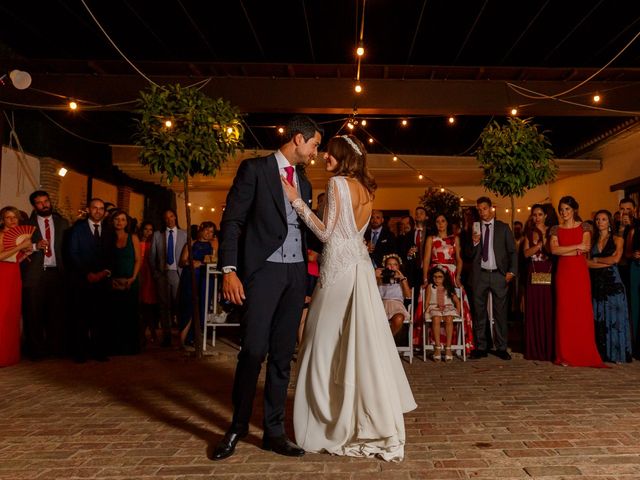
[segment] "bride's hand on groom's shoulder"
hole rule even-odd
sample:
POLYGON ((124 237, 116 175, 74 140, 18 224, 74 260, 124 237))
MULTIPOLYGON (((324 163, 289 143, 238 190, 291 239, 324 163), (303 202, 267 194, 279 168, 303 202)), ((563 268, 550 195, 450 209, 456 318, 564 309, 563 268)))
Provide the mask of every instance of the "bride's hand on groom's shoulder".
POLYGON ((289 201, 292 202, 298 198, 299 198, 298 192, 295 186, 294 186, 290 183, 289 183, 285 177, 281 176, 281 179, 285 193, 289 201))

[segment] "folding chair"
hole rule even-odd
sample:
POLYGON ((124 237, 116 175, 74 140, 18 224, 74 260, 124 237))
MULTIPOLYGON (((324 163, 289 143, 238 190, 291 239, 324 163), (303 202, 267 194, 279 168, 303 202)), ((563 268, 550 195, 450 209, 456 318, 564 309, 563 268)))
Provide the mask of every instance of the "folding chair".
POLYGON ((411 298, 405 300, 405 306, 409 313, 409 318, 405 320, 403 324, 408 325, 407 332, 408 330, 407 346, 397 346, 397 350, 403 357, 407 357, 411 365, 413 358, 413 328, 414 310, 413 301, 414 295, 414 291, 412 288, 411 294, 411 298))
MULTIPOLYGON (((466 361, 466 347, 465 349, 466 340, 464 328, 464 305, 462 301, 461 288, 456 288, 455 290, 456 294, 460 300, 460 316, 453 316, 453 322, 454 328, 457 324, 457 335, 452 339, 451 352, 457 352, 458 356, 462 358, 463 361, 466 361)), ((427 311, 426 297, 425 290, 421 292, 424 311, 423 315, 424 319, 424 325, 422 334, 423 352, 423 361, 426 361, 426 356, 427 350, 432 351, 434 350, 434 345, 427 342, 428 337, 427 326, 432 326, 432 320, 427 311)), ((434 342, 439 341, 440 337, 440 332, 433 332, 434 342)))

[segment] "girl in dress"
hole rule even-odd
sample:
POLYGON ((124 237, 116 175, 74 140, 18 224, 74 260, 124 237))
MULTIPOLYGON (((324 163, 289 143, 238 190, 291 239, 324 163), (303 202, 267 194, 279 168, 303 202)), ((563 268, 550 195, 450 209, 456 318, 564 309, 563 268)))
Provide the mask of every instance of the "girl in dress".
POLYGON ((375 273, 364 240, 364 234, 371 216, 375 183, 366 166, 366 152, 361 142, 353 135, 343 135, 330 139, 325 156, 326 170, 334 174, 327 185, 327 201, 322 222, 299 196, 297 188, 282 178, 283 188, 294 209, 319 240, 325 242, 319 282, 313 295, 298 359, 299 370, 294 401, 294 426, 297 443, 307 451, 359 457, 378 457, 388 461, 401 461, 404 456, 405 432, 403 414, 417 408, 391 333, 375 278, 375 273))
MULTIPOLYGON (((431 318, 432 322, 432 330, 435 332, 440 332, 442 321, 444 321, 446 338, 445 349, 445 361, 449 362, 453 360, 451 348, 453 333, 453 317, 460 315, 460 300, 456 294, 455 289, 448 274, 442 268, 434 267, 428 272, 428 285, 426 289, 426 295, 425 302, 427 306, 427 312, 431 318)), ((437 341, 434 349, 433 360, 437 362, 441 361, 442 345, 437 341)))
POLYGON ((411 291, 407 277, 401 272, 401 261, 398 254, 387 254, 383 259, 384 269, 380 268, 376 269, 376 278, 378 279, 379 289, 390 326, 391 331, 394 336, 400 332, 403 324, 409 317, 409 313, 404 304, 404 299, 411 299, 411 291))
POLYGON ((150 341, 153 343, 157 342, 157 333, 156 335, 158 313, 157 304, 156 286, 152 274, 150 262, 150 253, 154 230, 153 223, 148 221, 144 221, 141 226, 139 232, 141 264, 138 278, 140 286, 140 310, 142 322, 142 329, 141 338, 144 346, 146 342, 146 332, 149 331, 150 337, 150 341))

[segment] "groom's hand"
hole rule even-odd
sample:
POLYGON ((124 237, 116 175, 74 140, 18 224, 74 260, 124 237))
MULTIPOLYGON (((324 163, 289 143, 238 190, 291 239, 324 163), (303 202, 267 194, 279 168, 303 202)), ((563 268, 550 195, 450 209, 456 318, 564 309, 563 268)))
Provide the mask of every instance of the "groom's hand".
POLYGON ((234 304, 238 305, 242 305, 244 300, 246 299, 242 283, 235 272, 232 272, 223 274, 223 287, 222 285, 223 295, 224 299, 234 304))

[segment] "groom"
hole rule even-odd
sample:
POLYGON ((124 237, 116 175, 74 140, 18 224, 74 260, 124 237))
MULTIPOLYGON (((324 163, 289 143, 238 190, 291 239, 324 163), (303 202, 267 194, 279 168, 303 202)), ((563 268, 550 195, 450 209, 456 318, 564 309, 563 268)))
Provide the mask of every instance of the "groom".
POLYGON ((316 156, 321 140, 322 129, 309 117, 297 116, 291 119, 286 128, 288 140, 277 152, 266 157, 247 159, 241 163, 227 197, 226 206, 221 223, 222 237, 219 253, 219 263, 222 267, 223 277, 222 291, 225 299, 242 307, 242 345, 235 374, 232 399, 234 413, 230 428, 211 454, 213 460, 222 460, 232 455, 239 440, 247 435, 259 373, 268 353, 267 371, 264 392, 264 426, 263 449, 289 456, 303 456, 304 451, 287 439, 284 430, 284 418, 291 363, 306 290, 306 246, 303 227, 284 192, 281 177, 285 177, 298 187, 302 199, 310 205, 312 196, 311 187, 301 168, 316 156))

